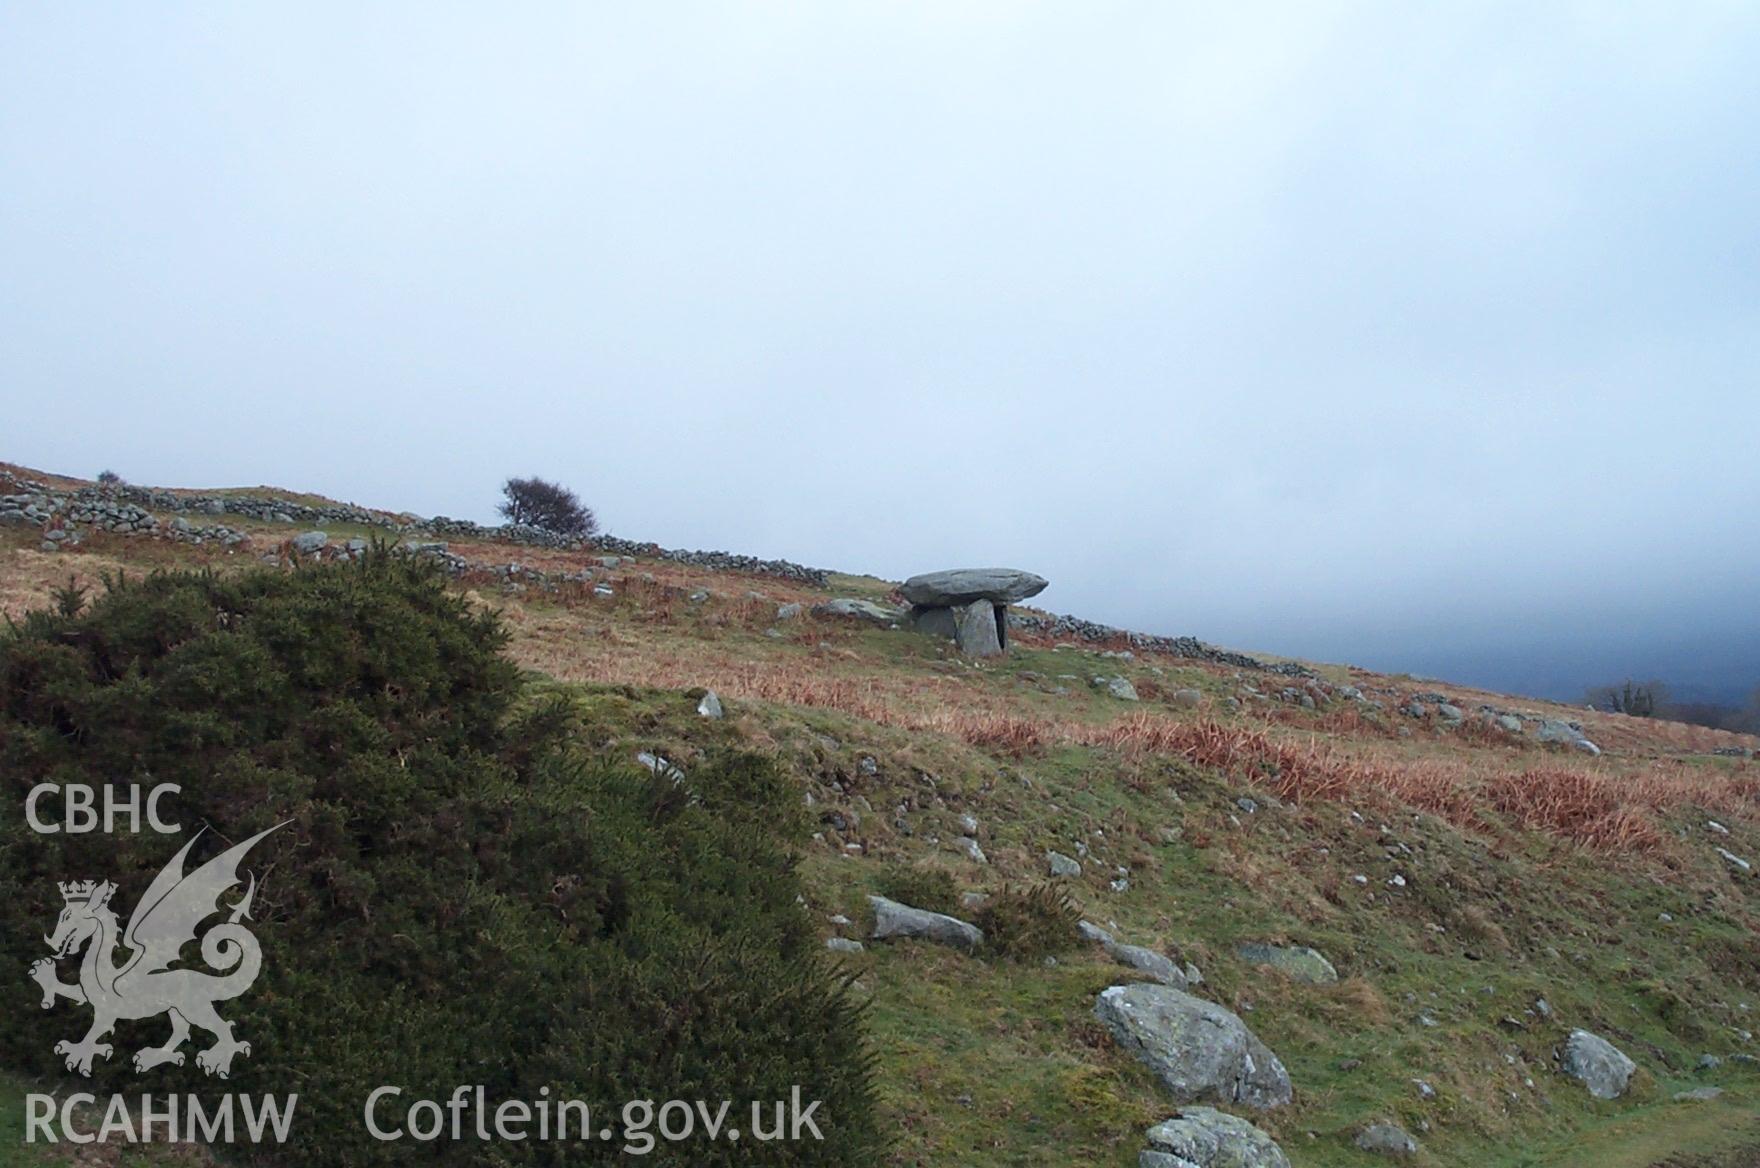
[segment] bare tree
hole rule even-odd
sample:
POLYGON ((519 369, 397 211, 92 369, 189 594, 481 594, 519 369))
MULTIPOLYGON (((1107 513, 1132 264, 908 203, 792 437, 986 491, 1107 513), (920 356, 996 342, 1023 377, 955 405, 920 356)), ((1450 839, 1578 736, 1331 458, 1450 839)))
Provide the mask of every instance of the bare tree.
POLYGON ((584 506, 574 492, 560 485, 534 476, 530 478, 509 478, 503 485, 504 500, 499 506, 499 512, 512 523, 536 527, 562 535, 585 539, 598 531, 596 519, 591 509, 584 506))
POLYGON ((1640 717, 1653 717, 1658 715, 1667 704, 1666 688, 1660 681, 1636 682, 1628 678, 1621 684, 1596 687, 1590 690, 1587 696, 1588 704, 1597 709, 1640 717))

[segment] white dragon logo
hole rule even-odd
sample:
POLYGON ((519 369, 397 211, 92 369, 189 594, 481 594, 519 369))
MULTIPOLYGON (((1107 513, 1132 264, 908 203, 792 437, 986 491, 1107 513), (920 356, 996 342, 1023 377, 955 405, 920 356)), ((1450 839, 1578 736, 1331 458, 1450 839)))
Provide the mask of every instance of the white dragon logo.
POLYGON ((185 1055, 178 1049, 189 1037, 191 1025, 215 1035, 216 1043, 196 1055, 196 1064, 207 1074, 228 1078, 234 1056, 250 1054, 250 1043, 234 1039, 231 1025, 217 1014, 214 1003, 238 997, 252 985, 261 967, 261 949, 255 937, 238 921, 249 918, 256 885, 254 874, 245 896, 231 909, 230 919, 212 926, 202 937, 200 954, 209 967, 227 972, 217 975, 193 969, 170 969, 184 945, 194 940, 198 926, 210 915, 225 910, 218 898, 239 881, 238 866, 249 849, 284 823, 244 840, 185 876, 182 862, 201 833, 191 839, 153 879, 119 937, 132 953, 118 966, 114 952, 119 940, 117 916, 108 904, 117 887, 108 881, 60 883, 65 904, 52 935, 44 938, 55 957, 35 961, 29 974, 43 990, 42 1008, 51 1008, 58 997, 92 1005, 95 1018, 82 1041, 59 1041, 53 1049, 66 1057, 66 1069, 89 1077, 94 1057, 111 1057, 113 1047, 103 1041, 117 1022, 169 1014, 173 1032, 164 1046, 143 1048, 132 1057, 135 1071, 146 1071, 168 1062, 182 1066, 185 1055), (77 985, 62 983, 54 962, 78 952, 84 946, 77 985))

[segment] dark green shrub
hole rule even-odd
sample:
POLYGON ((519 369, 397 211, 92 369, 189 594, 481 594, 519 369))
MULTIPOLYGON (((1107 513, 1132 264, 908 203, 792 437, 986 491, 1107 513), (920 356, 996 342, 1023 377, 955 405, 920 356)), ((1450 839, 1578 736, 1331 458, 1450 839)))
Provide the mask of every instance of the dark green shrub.
POLYGON ((985 933, 985 950, 996 955, 1015 960, 1036 960, 1068 951, 1076 946, 1080 909, 1061 886, 1042 882, 1028 890, 1006 888, 986 902, 974 923, 985 933))
POLYGON ((959 890, 953 876, 945 869, 923 866, 900 866, 890 868, 883 873, 878 884, 879 894, 889 899, 917 908, 945 914, 954 914, 959 906, 959 890))
MULTIPOLYGON (((299 1093, 299 1113, 288 1145, 234 1148, 243 1158, 284 1165, 549 1164, 614 1161, 619 1144, 376 1142, 363 1129, 361 1106, 374 1086, 401 1085, 404 1101, 448 1097, 458 1084, 484 1085, 489 1099, 583 1098, 599 1118, 629 1099, 734 1099, 729 1126, 747 1127, 749 1099, 788 1098, 792 1084, 814 1100, 824 1141, 660 1144, 648 1161, 678 1164, 836 1164, 872 1162, 878 1142, 861 1012, 820 952, 798 896, 791 838, 801 814, 771 762, 753 755, 717 754, 696 763, 683 783, 580 756, 558 702, 520 710, 521 687, 496 619, 471 612, 432 569, 379 549, 359 563, 227 576, 174 572, 114 586, 91 604, 32 614, 0 639, 0 774, 15 810, 0 828, 0 982, 22 993, 61 906, 57 880, 109 878, 124 921, 152 877, 199 826, 212 825, 190 862, 286 819, 245 861, 259 879, 250 926, 263 950, 262 972, 250 991, 220 1008, 252 1048, 222 1084, 187 1064, 132 1074, 131 1053, 166 1039, 167 1017, 120 1023, 87 1088, 97 1091, 299 1093), (182 834, 38 835, 20 822, 25 793, 40 781, 182 785, 168 810, 182 834)), ((87 1006, 36 1007, 0 1016, 0 1061, 27 1074, 62 1075, 55 1042, 82 1037, 92 1015, 87 1006)), ((198 1031, 187 1051, 213 1041, 198 1031)))

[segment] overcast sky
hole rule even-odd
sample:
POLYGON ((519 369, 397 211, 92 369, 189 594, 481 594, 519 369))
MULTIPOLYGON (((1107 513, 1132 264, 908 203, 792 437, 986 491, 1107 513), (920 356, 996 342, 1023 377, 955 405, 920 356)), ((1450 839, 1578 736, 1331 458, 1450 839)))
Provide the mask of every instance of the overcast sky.
POLYGON ((8 5, 0 22, 0 457, 55 471, 180 486, 276 484, 375 505, 489 520, 502 477, 538 473, 573 485, 614 533, 680 546, 723 548, 896 577, 945 566, 1005 564, 1047 575, 1046 607, 1147 630, 1568 696, 1627 673, 1740 692, 1759 682, 1760 9, 1750 4, 959 4, 8 5))

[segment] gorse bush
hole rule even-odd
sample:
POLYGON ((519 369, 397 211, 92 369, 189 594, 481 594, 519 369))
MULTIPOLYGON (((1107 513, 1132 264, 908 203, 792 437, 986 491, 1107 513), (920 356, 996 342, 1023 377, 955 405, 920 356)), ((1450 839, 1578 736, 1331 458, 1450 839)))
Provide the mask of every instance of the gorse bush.
POLYGON ((1015 960, 1035 960, 1069 951, 1077 945, 1080 910, 1062 887, 1042 882, 1028 890, 1005 888, 986 902, 974 923, 985 933, 985 950, 997 956, 1015 960))
MULTIPOLYGON (((119 1023, 88 1087, 96 1091, 299 1093, 290 1142, 234 1148, 245 1160, 289 1165, 610 1163, 620 1144, 374 1141, 362 1125, 362 1106, 373 1087, 400 1085, 404 1104, 480 1083, 490 1099, 578 1098, 593 1104, 596 1128, 627 1100, 734 1100, 727 1124, 745 1129, 750 1100, 817 1099, 822 1140, 661 1143, 647 1161, 672 1164, 841 1164, 871 1162, 878 1145, 862 1013, 820 952, 797 898, 791 831, 801 818, 773 764, 759 756, 720 753, 694 764, 683 782, 580 755, 561 702, 526 703, 496 618, 469 610, 428 566, 379 550, 357 563, 227 576, 177 572, 119 584, 89 603, 73 593, 0 636, 0 768, 16 809, 37 782, 182 785, 162 809, 181 834, 38 835, 10 814, 0 830, 0 982, 22 992, 61 906, 57 880, 106 878, 120 885, 113 905, 125 922, 148 882, 203 824, 188 866, 284 820, 244 861, 258 879, 250 927, 263 949, 262 973, 247 993, 218 1007, 251 1048, 222 1085, 188 1062, 133 1074, 132 1052, 166 1041, 167 1016, 119 1023)), ((0 1058, 28 1073, 63 1075, 56 1041, 83 1037, 92 1010, 63 1001, 54 1010, 10 1009, 0 1021, 0 1058)), ((184 1050, 192 1054, 214 1041, 198 1029, 184 1050)), ((403 1107, 380 1110, 381 1122, 402 1122, 403 1107)), ((60 978, 75 980, 75 961, 61 960, 60 978)))

